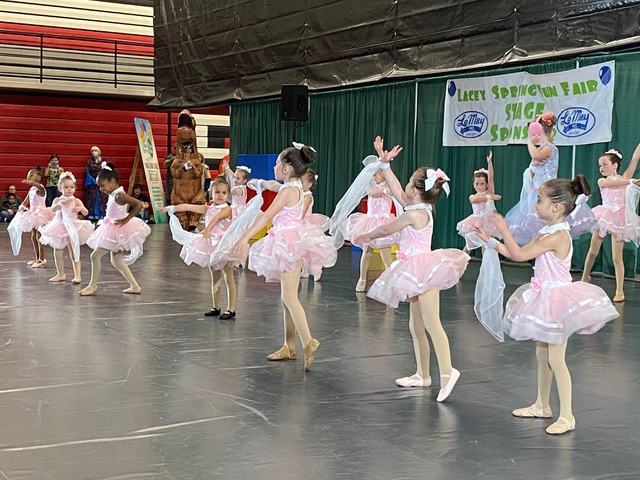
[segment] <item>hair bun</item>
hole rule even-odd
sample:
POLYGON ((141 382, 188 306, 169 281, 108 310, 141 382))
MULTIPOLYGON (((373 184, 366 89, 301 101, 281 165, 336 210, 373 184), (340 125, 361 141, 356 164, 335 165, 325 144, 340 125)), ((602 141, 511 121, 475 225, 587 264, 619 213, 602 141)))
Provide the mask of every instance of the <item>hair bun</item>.
POLYGON ((584 174, 577 174, 575 178, 571 182, 573 188, 576 196, 582 194, 587 195, 587 196, 591 194, 591 188, 584 174))
POLYGON ((304 145, 300 150, 301 155, 302 159, 306 164, 310 164, 316 161, 316 154, 315 150, 308 146, 304 145))

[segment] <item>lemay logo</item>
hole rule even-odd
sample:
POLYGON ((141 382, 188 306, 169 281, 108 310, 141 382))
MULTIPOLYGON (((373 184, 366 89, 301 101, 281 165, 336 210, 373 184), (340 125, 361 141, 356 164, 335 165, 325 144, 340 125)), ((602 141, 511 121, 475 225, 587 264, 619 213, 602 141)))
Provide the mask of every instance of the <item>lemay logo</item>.
POLYGON ((475 138, 480 136, 487 130, 488 124, 488 118, 483 113, 476 111, 468 111, 460 114, 454 120, 454 129, 457 134, 465 138, 475 138))
POLYGON ((564 136, 570 138, 575 137, 579 137, 586 134, 593 129, 596 123, 596 117, 591 111, 583 107, 569 107, 562 111, 558 117, 558 122, 556 127, 559 133, 564 136))

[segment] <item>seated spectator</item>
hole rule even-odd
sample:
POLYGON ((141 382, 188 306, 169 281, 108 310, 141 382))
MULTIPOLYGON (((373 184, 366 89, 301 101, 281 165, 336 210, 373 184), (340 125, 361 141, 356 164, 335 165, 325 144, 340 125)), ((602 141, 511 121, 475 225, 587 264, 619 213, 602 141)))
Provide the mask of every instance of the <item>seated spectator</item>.
POLYGON ((15 195, 17 200, 20 205, 23 201, 17 194, 15 185, 9 185, 8 187, 8 191, 0 198, 0 202, 3 202, 7 200, 8 195, 12 195, 11 194, 15 195))
POLYGON ((18 201, 18 197, 13 193, 8 193, 5 200, 4 198, 0 203, 0 220, 4 223, 10 223, 13 218, 17 212, 21 202, 18 201))
POLYGON ((136 216, 148 223, 150 217, 149 212, 149 208, 148 197, 142 193, 142 188, 141 184, 135 184, 132 193, 132 197, 138 200, 143 203, 143 207, 140 211, 136 216))

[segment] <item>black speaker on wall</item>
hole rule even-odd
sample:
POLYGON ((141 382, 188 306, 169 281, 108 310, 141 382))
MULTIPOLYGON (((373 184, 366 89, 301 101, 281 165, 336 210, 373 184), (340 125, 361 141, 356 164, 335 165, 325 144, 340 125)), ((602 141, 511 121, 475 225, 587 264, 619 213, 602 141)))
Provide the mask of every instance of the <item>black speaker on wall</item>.
POLYGON ((309 98, 308 87, 304 85, 282 85, 281 90, 281 121, 308 121, 309 117, 309 98))

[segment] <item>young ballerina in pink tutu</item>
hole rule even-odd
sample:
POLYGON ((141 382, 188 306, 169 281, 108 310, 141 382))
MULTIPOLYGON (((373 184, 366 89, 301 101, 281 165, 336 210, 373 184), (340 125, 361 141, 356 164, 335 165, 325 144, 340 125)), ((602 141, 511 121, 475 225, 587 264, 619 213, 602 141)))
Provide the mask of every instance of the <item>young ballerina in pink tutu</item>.
POLYGON ((35 259, 26 263, 33 268, 42 268, 47 262, 44 256, 44 249, 39 240, 40 236, 39 229, 48 222, 52 220, 54 215, 52 211, 46 207, 46 188, 40 183, 42 179, 42 173, 38 167, 29 171, 27 175, 27 179, 21 182, 31 186, 27 198, 19 208, 17 213, 8 228, 13 254, 18 256, 22 242, 22 232, 31 232, 31 241, 35 255, 35 259))
POLYGON ((359 244, 355 239, 364 233, 393 221, 396 217, 391 213, 392 201, 392 196, 382 173, 379 169, 374 173, 371 185, 367 192, 367 213, 353 213, 348 217, 346 239, 350 239, 351 243, 362 249, 359 279, 355 287, 356 292, 365 292, 367 274, 374 249, 378 247, 385 269, 392 264, 391 247, 398 243, 399 237, 396 233, 384 237, 373 239, 368 244, 359 244))
POLYGON ((229 167, 227 162, 224 168, 225 177, 228 183, 232 187, 230 192, 232 213, 233 217, 236 218, 241 214, 245 207, 247 202, 247 185, 251 171, 250 167, 242 166, 237 166, 235 172, 229 167))
POLYGON ((623 287, 624 283, 624 271, 623 254, 624 242, 634 242, 636 247, 640 246, 640 218, 636 213, 638 198, 637 194, 640 181, 632 178, 637 167, 640 156, 640 144, 635 150, 629 165, 622 175, 617 174, 623 154, 615 150, 610 150, 598 159, 601 174, 605 177, 598 180, 598 185, 601 190, 603 204, 592 209, 598 223, 598 229, 593 232, 590 247, 585 260, 582 281, 589 282, 591 270, 602 245, 604 238, 608 233, 612 235, 611 245, 616 281, 616 290, 613 302, 621 302, 625 300, 623 287))
POLYGON ((487 165, 488 169, 482 169, 474 171, 473 184, 476 194, 470 195, 469 199, 471 203, 473 214, 458 223, 457 228, 459 234, 464 237, 466 242, 465 249, 466 252, 482 246, 483 242, 479 238, 473 229, 477 228, 481 228, 488 232, 491 236, 496 237, 499 233, 491 224, 490 215, 496 211, 493 201, 498 200, 502 197, 495 193, 494 182, 494 172, 492 160, 492 152, 489 152, 487 159, 487 165))
MULTIPOLYGON (((318 228, 318 235, 324 236, 324 232, 329 228, 329 218, 326 216, 319 213, 313 213, 314 199, 312 189, 315 185, 317 181, 317 175, 313 169, 308 169, 301 178, 301 182, 303 191, 304 199, 303 212, 302 212, 304 223, 307 225, 312 225, 318 228)), ((304 263, 301 276, 305 278, 309 277, 309 273, 306 263, 304 263)), ((318 281, 321 277, 314 277, 314 281, 318 281)))
POLYGON ((504 238, 504 245, 490 238, 486 232, 478 231, 479 235, 488 243, 486 248, 495 248, 500 254, 517 261, 526 261, 535 258, 534 276, 529 283, 519 287, 507 301, 504 316, 503 331, 516 340, 536 340, 538 394, 535 403, 530 406, 516 409, 512 413, 515 417, 534 418, 552 418, 552 413, 549 402, 552 381, 555 376, 560 401, 560 414, 558 420, 545 430, 550 434, 562 434, 575 428, 575 419, 572 413, 572 392, 571 379, 565 358, 568 338, 573 334, 592 334, 619 315, 601 288, 582 282, 572 282, 570 271, 573 248, 568 223, 564 220, 571 211, 580 207, 579 195, 589 195, 590 187, 583 175, 578 175, 574 180, 556 179, 543 183, 538 190, 536 209, 538 217, 546 223, 534 240, 522 248, 518 245, 503 218, 495 213, 494 221, 504 238))
POLYGON ((232 208, 227 203, 230 193, 230 186, 224 177, 220 176, 213 181, 210 190, 212 194, 212 201, 205 205, 183 204, 162 208, 161 211, 170 212, 170 226, 174 240, 183 246, 180 256, 187 265, 194 263, 202 267, 209 267, 211 279, 212 308, 203 315, 208 316, 217 316, 222 320, 230 320, 236 317, 235 307, 236 289, 232 263, 227 261, 212 263, 211 255, 232 222, 232 208), (174 212, 186 212, 186 211, 198 213, 205 216, 205 229, 199 233, 194 233, 184 230, 174 212), (227 291, 228 309, 221 313, 220 302, 221 285, 223 277, 227 291))
POLYGON ((133 294, 141 294, 141 289, 128 267, 143 254, 143 242, 150 233, 150 228, 144 221, 136 216, 143 207, 141 202, 126 194, 119 184, 119 177, 112 163, 102 162, 96 181, 101 191, 108 195, 108 200, 105 218, 99 222, 98 227, 86 242, 94 250, 91 255, 91 279, 88 286, 78 292, 81 296, 87 296, 95 293, 101 270, 101 260, 105 254, 110 253, 111 263, 120 272, 130 285, 122 293, 133 294))
POLYGON ((380 167, 391 192, 405 208, 405 212, 396 219, 369 232, 358 236, 355 241, 364 243, 400 232, 400 248, 393 263, 373 284, 367 295, 395 309, 400 301, 410 302, 410 327, 418 371, 414 375, 397 379, 396 384, 403 387, 427 387, 431 385, 429 370, 430 350, 425 328, 431 338, 440 370, 440 390, 436 401, 441 402, 448 398, 461 374, 452 365, 448 338, 441 324, 439 312, 439 290, 451 288, 457 283, 467 267, 469 256, 460 250, 448 249, 431 250, 431 239, 433 231, 432 207, 444 191, 448 193, 448 179, 443 171, 424 166, 414 172, 404 190, 390 168, 389 162, 403 149, 397 146, 388 152, 383 150, 383 140, 379 137, 373 142, 380 159, 380 167))
POLYGON ((272 187, 270 182, 259 181, 266 188, 279 192, 267 210, 261 213, 236 244, 235 255, 241 257, 249 247, 248 241, 273 219, 273 225, 266 236, 254 243, 249 252, 249 269, 266 278, 267 282, 281 282, 281 298, 284 314, 284 346, 267 357, 271 361, 296 359, 295 332, 299 334, 304 350, 304 367, 306 371, 310 370, 320 342, 311 336, 307 322, 305 311, 298 298, 298 290, 300 275, 303 264, 307 264, 310 274, 319 276, 322 268, 334 266, 337 255, 328 236, 317 236, 317 227, 305 224, 302 216, 304 200, 300 179, 307 170, 309 165, 315 161, 316 153, 312 148, 295 142, 293 146, 282 151, 277 158, 274 170, 275 180, 283 180, 284 184, 272 187))
POLYGON ((323 233, 329 228, 329 219, 327 216, 317 213, 313 213, 314 198, 312 190, 316 183, 318 177, 313 169, 308 169, 301 178, 301 182, 304 196, 303 215, 304 223, 317 226, 323 233))
POLYGON ((51 210, 55 212, 55 218, 40 229, 41 235, 40 243, 48 245, 54 249, 54 257, 57 274, 48 281, 53 282, 62 282, 66 280, 63 255, 65 247, 68 249, 70 258, 72 259, 74 276, 71 282, 78 285, 81 281, 80 254, 80 246, 85 244, 94 231, 94 226, 89 220, 78 220, 78 213, 88 216, 88 210, 80 200, 74 196, 76 188, 76 180, 73 174, 67 171, 60 175, 57 186, 62 196, 53 199, 51 210))

